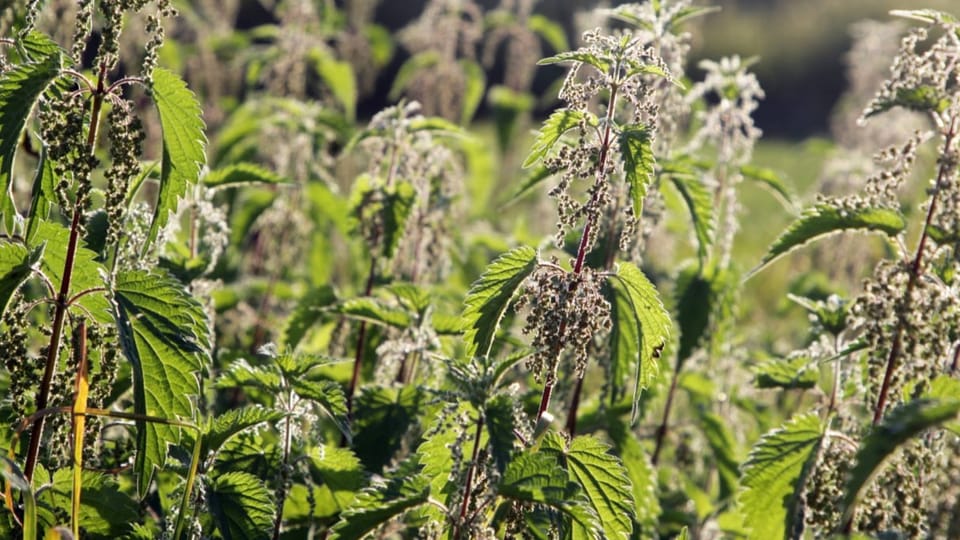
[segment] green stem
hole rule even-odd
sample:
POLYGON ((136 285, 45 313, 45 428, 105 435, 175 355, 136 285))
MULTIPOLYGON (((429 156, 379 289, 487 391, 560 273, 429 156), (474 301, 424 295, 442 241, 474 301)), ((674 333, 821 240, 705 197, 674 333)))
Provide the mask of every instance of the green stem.
POLYGON ((198 430, 195 436, 190 468, 188 473, 175 528, 174 540, 179 540, 183 538, 183 534, 193 489, 197 476, 201 456, 200 456, 203 438, 201 434, 198 430))

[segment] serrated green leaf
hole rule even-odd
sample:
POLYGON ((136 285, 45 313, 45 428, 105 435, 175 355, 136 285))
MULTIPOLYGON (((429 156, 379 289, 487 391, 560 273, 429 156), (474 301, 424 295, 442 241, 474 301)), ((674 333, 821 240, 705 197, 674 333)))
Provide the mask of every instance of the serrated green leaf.
POLYGON ((488 356, 503 316, 511 300, 523 282, 536 269, 537 259, 537 251, 527 246, 520 246, 500 256, 489 265, 478 280, 473 283, 464 301, 463 322, 468 357, 488 356))
POLYGON ((644 537, 645 533, 650 534, 656 526, 661 512, 661 508, 657 492, 657 474, 646 453, 637 438, 617 414, 610 412, 608 416, 608 433, 625 468, 630 479, 636 514, 637 523, 642 527, 636 532, 635 537, 644 537))
POLYGON ((276 506, 271 493, 259 478, 247 472, 233 471, 216 476, 210 481, 206 491, 207 503, 220 533, 225 540, 258 540, 271 538, 276 506))
POLYGON ((294 390, 300 397, 314 402, 334 423, 340 432, 349 440, 351 436, 349 424, 349 412, 347 408, 345 392, 338 382, 326 380, 320 381, 307 380, 300 378, 294 378, 290 381, 294 390))
POLYGON ((162 151, 160 187, 153 218, 144 249, 150 249, 160 230, 167 224, 171 213, 176 212, 179 200, 186 194, 189 187, 195 185, 199 179, 200 171, 206 160, 205 153, 206 137, 204 133, 205 125, 202 118, 201 106, 194 95, 179 76, 165 69, 157 68, 153 73, 152 96, 158 112, 162 131, 163 146, 162 151))
MULTIPOLYGON (((113 324, 111 315, 112 309, 109 301, 102 290, 106 285, 104 281, 105 268, 96 261, 97 254, 83 246, 81 241, 76 249, 70 284, 69 298, 85 291, 97 290, 79 298, 76 303, 98 322, 105 324, 113 324)), ((55 290, 59 291, 65 266, 70 233, 69 229, 51 222, 39 222, 32 242, 28 244, 30 249, 35 249, 41 245, 45 246, 44 252, 40 267, 45 276, 49 279, 55 290)))
POLYGON ((674 303, 676 307, 677 319, 680 335, 677 359, 681 366, 694 352, 704 338, 708 330, 711 317, 715 310, 718 298, 717 289, 718 284, 709 274, 705 274, 704 269, 689 265, 678 273, 676 281, 674 303))
POLYGON ((720 482, 719 491, 719 498, 722 502, 735 493, 739 472, 739 460, 737 456, 739 446, 726 421, 716 414, 702 408, 698 408, 697 415, 697 420, 714 457, 720 482))
POLYGON ((555 51, 563 51, 569 49, 569 45, 564 28, 559 24, 542 15, 536 14, 531 14, 527 19, 527 27, 539 36, 555 51))
POLYGON ((388 97, 392 101, 397 101, 417 74, 423 70, 437 65, 440 61, 440 56, 438 52, 434 50, 419 53, 412 56, 402 64, 394 78, 388 97))
POLYGON ((634 216, 639 219, 643 210, 643 203, 648 187, 654 178, 655 160, 652 147, 652 136, 650 130, 643 126, 628 126, 619 134, 619 147, 624 163, 624 170, 630 189, 634 216))
MULTIPOLYGON (((79 526, 91 537, 98 538, 106 537, 116 538, 126 531, 130 523, 135 521, 139 518, 138 503, 127 494, 123 492, 115 479, 107 475, 90 471, 83 471, 79 519, 79 526)), ((71 508, 71 498, 73 490, 72 479, 73 471, 69 468, 63 468, 54 473, 49 490, 43 490, 38 497, 42 505, 49 502, 52 506, 67 509, 71 508)))
POLYGON ((740 168, 740 172, 743 177, 748 180, 754 181, 767 188, 773 192, 778 200, 783 204, 784 208, 791 212, 796 210, 794 201, 795 197, 785 181, 782 180, 776 172, 770 169, 749 165, 745 165, 740 168))
POLYGON ((847 328, 847 317, 850 306, 851 305, 833 294, 827 299, 830 301, 816 300, 788 293, 788 297, 790 300, 806 309, 809 313, 814 315, 827 332, 837 336, 847 328))
POLYGON ((408 328, 412 323, 412 316, 404 309, 387 303, 380 299, 372 297, 362 297, 343 301, 334 308, 335 312, 350 318, 380 325, 403 329, 408 328))
POLYGON ((578 485, 570 480, 568 474, 558 460, 555 452, 535 452, 528 450, 516 455, 508 465, 496 490, 500 495, 511 499, 542 504, 554 508, 571 518, 572 522, 578 524, 580 528, 599 535, 600 529, 599 520, 579 489, 578 485))
POLYGON ((671 320, 660 299, 657 289, 646 277, 641 270, 631 263, 624 262, 620 264, 616 275, 611 277, 611 283, 617 289, 617 293, 625 296, 629 301, 631 314, 618 319, 618 324, 635 324, 639 339, 637 348, 639 355, 636 362, 636 372, 633 402, 633 416, 635 420, 641 391, 651 385, 659 370, 658 362, 661 351, 669 340, 671 325, 671 320))
MULTIPOLYGON (((137 270, 120 273, 117 277, 114 293, 116 316, 122 350, 132 367, 134 410, 137 414, 155 416, 171 419, 192 418, 194 414, 193 398, 199 394, 198 373, 210 364, 210 334, 203 308, 179 283, 164 275, 137 270)), ((180 430, 176 426, 148 423, 139 419, 137 423, 137 450, 135 467, 139 495, 146 494, 154 469, 162 466, 166 458, 166 446, 180 441, 180 430)))
POLYGON ((251 405, 240 408, 228 410, 216 416, 210 424, 204 436, 204 449, 208 452, 216 453, 229 439, 244 431, 264 423, 273 423, 283 418, 284 412, 273 409, 269 409, 258 405, 251 405))
POLYGON ((947 399, 917 399, 902 405, 885 415, 881 421, 862 441, 856 457, 856 464, 849 474, 843 502, 844 514, 843 523, 851 519, 861 491, 875 477, 883 463, 897 448, 913 439, 923 431, 957 419, 960 414, 960 396, 952 396, 947 399))
POLYGON ((55 201, 55 182, 53 164, 47 157, 47 145, 43 144, 40 149, 39 164, 34 179, 31 198, 31 206, 27 218, 27 227, 24 236, 28 243, 34 241, 40 223, 48 218, 55 201))
POLYGON ((607 282, 603 288, 603 292, 611 307, 610 356, 610 360, 605 366, 607 373, 607 382, 610 388, 610 398, 612 404, 618 401, 626 394, 627 383, 631 374, 636 370, 640 353, 641 338, 632 303, 625 289, 614 287, 612 283, 607 282))
POLYGON ((214 388, 236 388, 247 387, 258 388, 274 394, 283 390, 281 375, 273 366, 251 366, 245 358, 233 362, 227 370, 221 373, 214 382, 214 388))
POLYGON ((353 540, 361 538, 380 525, 397 516, 426 502, 430 494, 430 483, 428 478, 407 464, 385 482, 377 483, 359 494, 353 504, 341 514, 340 519, 332 529, 331 540, 353 540))
POLYGON ((35 103, 46 88, 60 74, 61 64, 61 56, 57 53, 43 56, 38 62, 26 62, 11 68, 0 74, 0 216, 7 234, 13 234, 19 215, 13 199, 13 177, 12 173, 16 151, 20 144, 22 135, 35 103))
POLYGON ((816 414, 807 413, 795 417, 784 425, 764 435, 751 451, 742 471, 739 503, 746 526, 752 530, 748 538, 767 540, 789 537, 795 522, 804 480, 816 457, 823 438, 825 428, 816 414))
POLYGON ((923 112, 933 111, 938 113, 944 111, 951 103, 951 99, 935 86, 922 85, 914 88, 898 88, 894 97, 881 100, 876 100, 870 104, 864 116, 868 118, 887 111, 896 107, 902 107, 908 110, 923 112))
POLYGON ((755 367, 753 371, 757 387, 765 389, 773 388, 794 389, 807 389, 815 387, 819 379, 819 372, 815 363, 806 357, 797 357, 788 359, 771 358, 755 367))
POLYGON ((599 57, 587 48, 582 48, 574 51, 561 52, 555 55, 539 60, 536 65, 549 65, 566 62, 581 62, 593 66, 600 72, 605 73, 609 70, 610 66, 608 61, 599 57))
POLYGON ((72 65, 72 60, 69 56, 65 55, 62 48, 46 34, 33 28, 26 35, 21 34, 16 44, 17 51, 21 53, 26 60, 36 62, 53 55, 61 55, 61 61, 68 65, 72 65))
POLYGON ((567 443, 563 438, 547 436, 543 440, 541 451, 555 456, 558 462, 564 465, 571 480, 579 485, 599 519, 604 538, 615 539, 629 539, 633 530, 633 525, 636 515, 630 476, 619 459, 609 453, 610 447, 591 436, 579 436, 567 443))
POLYGON ((220 189, 257 184, 266 184, 270 185, 289 184, 290 180, 256 164, 243 162, 232 164, 211 171, 203 177, 204 186, 214 189, 220 189))
POLYGON ((307 292, 299 299, 296 306, 285 324, 282 341, 289 349, 295 349, 313 326, 323 319, 325 308, 330 307, 338 301, 335 290, 329 285, 322 285, 307 292))
POLYGON ((335 515, 352 505, 356 498, 357 494, 366 483, 367 476, 355 454, 349 448, 342 448, 331 445, 324 445, 312 449, 309 454, 309 463, 311 475, 319 482, 315 494, 319 517, 335 515))
POLYGON ((691 220, 697 243, 697 253, 700 266, 704 265, 714 240, 714 225, 715 221, 713 199, 708 188, 696 178, 677 175, 672 175, 670 184, 675 187, 687 207, 691 220))
POLYGON ((526 171, 520 180, 518 187, 503 204, 504 208, 509 206, 531 191, 543 181, 553 175, 553 171, 541 165, 526 171))
POLYGON ((394 188, 386 190, 384 221, 383 257, 392 258, 395 253, 406 227, 406 222, 416 201, 416 191, 412 184, 405 182, 398 182, 394 188))
POLYGON ((950 13, 932 9, 918 9, 914 10, 891 10, 890 15, 915 20, 927 23, 955 23, 959 20, 950 13))
POLYGON ((830 203, 820 203, 803 211, 800 217, 785 230, 772 245, 757 267, 747 275, 747 279, 783 255, 809 242, 827 235, 848 230, 860 230, 881 232, 891 236, 897 235, 905 229, 906 221, 903 215, 895 209, 867 207, 847 210, 830 203))
POLYGON ((514 431, 518 428, 514 414, 513 397, 506 395, 500 394, 492 397, 485 405, 483 417, 488 435, 488 443, 491 450, 490 454, 498 470, 502 474, 510 460, 516 448, 517 438, 514 431))
POLYGON ((22 245, 10 243, 0 244, 0 317, 4 314, 13 295, 31 275, 42 258, 45 246, 41 245, 29 251, 22 245))
POLYGON ((384 388, 364 386, 356 398, 354 404, 352 429, 353 429, 353 448, 364 465, 366 470, 378 472, 390 461, 403 442, 403 438, 412 422, 416 420, 423 406, 423 397, 416 387, 384 388))
POLYGON ((484 70, 477 62, 467 59, 460 59, 458 62, 465 77, 465 86, 462 98, 462 106, 460 120, 461 125, 468 125, 480 104, 482 103, 486 88, 486 78, 484 70))
POLYGON ((350 62, 337 60, 330 51, 314 49, 307 55, 320 78, 338 103, 342 106, 348 120, 353 121, 356 113, 356 104, 358 92, 355 74, 350 62))
POLYGON ((561 108, 551 114, 538 132, 530 153, 523 163, 523 168, 528 168, 538 161, 544 158, 566 132, 578 126, 583 122, 595 126, 599 123, 596 117, 589 113, 571 109, 561 108))
POLYGON ((676 27, 685 21, 694 18, 702 16, 707 14, 721 11, 721 6, 688 6, 677 11, 673 16, 667 29, 668 31, 672 28, 676 27))
MULTIPOLYGON (((948 375, 939 375, 931 381, 928 389, 923 396, 924 398, 937 399, 947 401, 954 399, 960 399, 960 380, 948 375)), ((960 420, 956 421, 944 423, 945 428, 960 436, 960 420)))

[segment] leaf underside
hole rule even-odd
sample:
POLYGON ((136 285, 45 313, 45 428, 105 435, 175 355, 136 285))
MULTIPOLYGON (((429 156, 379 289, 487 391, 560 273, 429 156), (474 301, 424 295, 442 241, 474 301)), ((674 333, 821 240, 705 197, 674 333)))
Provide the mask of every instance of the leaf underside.
POLYGON ((897 235, 905 229, 906 221, 901 212, 889 208, 869 207, 850 209, 842 209, 831 203, 821 203, 805 210, 800 217, 785 230, 772 245, 757 267, 748 274, 748 278, 755 274, 775 260, 795 249, 823 236, 847 230, 857 230, 881 232, 891 236, 897 235))

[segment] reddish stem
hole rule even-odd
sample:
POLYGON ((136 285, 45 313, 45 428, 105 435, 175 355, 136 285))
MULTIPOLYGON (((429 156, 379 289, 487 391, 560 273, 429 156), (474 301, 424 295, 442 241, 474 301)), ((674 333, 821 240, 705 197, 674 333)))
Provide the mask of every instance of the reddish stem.
POLYGON ((677 359, 674 370, 664 409, 662 420, 656 431, 656 436, 655 448, 651 458, 651 463, 654 467, 657 465, 664 441, 669 428, 669 419, 677 386, 681 364, 681 360, 677 359))
MULTIPOLYGON (((874 410, 873 425, 877 425, 882 418, 892 378, 893 373, 898 363, 902 347, 904 328, 903 314, 908 312, 911 308, 913 292, 923 270, 923 257, 930 227, 936 210, 939 195, 948 171, 952 166, 950 160, 942 159, 938 171, 937 179, 931 196, 930 203, 915 255, 912 262, 910 275, 905 290, 902 310, 898 316, 898 321, 887 359, 885 372, 879 395, 874 410)), ((956 128, 957 118, 952 118, 950 128, 944 138, 944 154, 949 154, 956 134, 956 128)))
POLYGON ((453 531, 452 538, 455 540, 459 538, 459 533, 467 514, 475 472, 479 455, 480 443, 484 421, 483 413, 481 412, 477 421, 470 466, 468 470, 464 488, 464 492, 458 519, 453 531))
MULTIPOLYGON (((366 321, 361 321, 358 331, 357 343, 355 353, 355 357, 351 380, 347 390, 346 401, 348 414, 352 413, 353 398, 359 381, 365 345, 366 329, 366 321)), ((376 259, 372 258, 363 296, 368 296, 371 294, 376 274, 376 259)))
MULTIPOLYGON (((79 240, 81 218, 83 214, 83 201, 78 199, 75 203, 62 276, 60 289, 56 299, 54 315, 44 371, 36 400, 38 410, 46 409, 49 399, 53 376, 56 370, 60 344, 68 306, 70 287, 79 240)), ((93 155, 99 124, 99 118, 105 93, 106 65, 101 63, 100 67, 96 92, 94 92, 91 109, 91 123, 87 138, 88 151, 93 155)), ((25 477, 30 481, 37 464, 44 425, 44 417, 40 416, 33 423, 24 470, 25 477)))
MULTIPOLYGON (((599 186, 605 179, 606 162, 609 152, 613 120, 617 97, 618 86, 614 83, 611 87, 610 97, 596 172, 595 186, 599 186)), ((587 212, 587 219, 578 246, 577 255, 573 269, 574 276, 579 276, 582 271, 587 253, 587 247, 592 230, 597 220, 597 212, 587 212)), ((544 386, 537 418, 538 422, 548 407, 553 388, 553 384, 548 383, 544 386)), ((566 327, 565 320, 559 328, 558 338, 559 342, 555 348, 557 355, 561 353, 566 327)), ((598 202, 599 189, 595 189, 587 206, 591 210, 598 202)), ((577 281, 571 282, 570 293, 574 292, 577 281)))

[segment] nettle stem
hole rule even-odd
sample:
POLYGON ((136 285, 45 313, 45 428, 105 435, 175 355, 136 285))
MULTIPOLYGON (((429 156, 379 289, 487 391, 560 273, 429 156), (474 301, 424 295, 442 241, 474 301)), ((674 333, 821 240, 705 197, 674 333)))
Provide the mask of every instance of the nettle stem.
POLYGON ((459 538, 459 534, 466 518, 467 512, 471 497, 471 493, 479 456, 481 435, 484 423, 484 414, 480 412, 476 425, 471 460, 465 483, 462 501, 457 522, 454 527, 452 538, 455 540, 459 538))
POLYGON ((674 368, 670 387, 668 392, 661 422, 656 431, 655 440, 655 448, 651 458, 651 464, 655 467, 658 463, 660 454, 667 434, 669 429, 669 420, 676 391, 682 363, 682 360, 678 358, 674 368))
POLYGON ((899 358, 903 344, 903 338, 905 323, 904 319, 912 307, 914 289, 923 271, 924 262, 923 257, 928 238, 928 234, 937 206, 938 198, 948 174, 953 171, 956 165, 953 147, 957 132, 957 117, 952 117, 948 131, 944 137, 943 151, 940 160, 936 182, 930 197, 930 201, 925 221, 914 257, 910 269, 910 273, 904 294, 903 307, 898 313, 898 319, 890 349, 888 354, 884 376, 876 404, 874 408, 873 425, 877 425, 882 418, 890 388, 892 376, 899 362, 899 358))
MULTIPOLYGON (((355 357, 351 380, 347 390, 346 403, 348 414, 352 413, 353 398, 358 385, 361 369, 365 346, 367 325, 366 321, 361 321, 358 330, 357 342, 355 350, 355 357)), ((371 296, 376 274, 376 259, 374 256, 371 261, 367 279, 364 291, 364 296, 371 296)))
MULTIPOLYGON (((69 293, 80 234, 80 224, 83 213, 83 201, 78 198, 75 202, 71 224, 60 289, 56 297, 54 314, 43 377, 36 398, 37 410, 47 409, 54 374, 58 360, 60 346, 69 300, 69 293)), ((92 97, 90 124, 86 144, 89 154, 94 154, 102 105, 107 92, 105 87, 107 64, 101 63, 96 87, 92 97)), ((24 470, 24 475, 28 480, 32 480, 33 473, 37 464, 45 417, 40 415, 33 423, 24 470)))
MULTIPOLYGON (((601 185, 606 179, 606 166, 611 144, 612 128, 616 106, 619 83, 612 83, 610 89, 610 97, 605 119, 605 124, 596 171, 595 186, 601 185)), ((599 214, 594 207, 598 204, 601 190, 596 188, 587 205, 587 217, 578 246, 577 256, 573 268, 573 273, 576 278, 581 274, 588 250, 589 239, 593 229, 597 224, 599 214)), ((544 386, 537 416, 538 422, 549 405, 554 384, 548 379, 544 386)), ((566 327, 565 320, 559 330, 559 342, 556 348, 556 355, 561 354, 566 327)), ((579 396, 575 395, 575 400, 568 414, 576 415, 576 408, 579 404, 579 396)), ((578 280, 574 279, 571 283, 569 292, 574 293, 578 280)), ((619 65, 616 65, 614 73, 619 72, 619 65)), ((568 418, 567 426, 572 424, 568 418)), ((576 420, 571 421, 575 427, 576 420)))

